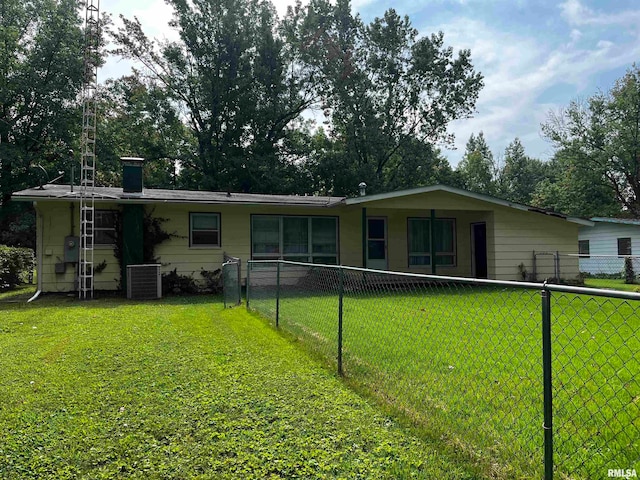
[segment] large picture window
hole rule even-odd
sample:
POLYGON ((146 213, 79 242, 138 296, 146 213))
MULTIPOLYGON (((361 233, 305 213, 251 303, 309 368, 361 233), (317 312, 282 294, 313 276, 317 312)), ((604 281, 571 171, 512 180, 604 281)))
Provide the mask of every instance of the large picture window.
POLYGON ((94 244, 98 246, 113 246, 116 242, 116 224, 118 217, 118 212, 113 210, 95 210, 94 227, 94 244))
POLYGON ((190 246, 203 247, 220 247, 220 213, 190 213, 190 246))
MULTIPOLYGON (((431 266, 431 218, 408 218, 408 248, 409 266, 431 266)), ((441 266, 456 266, 456 250, 455 219, 436 219, 434 223, 435 249, 435 264, 441 266)))
POLYGON ((315 217, 264 215, 252 215, 252 259, 282 259, 292 261, 332 264, 338 264, 338 242, 337 227, 338 223, 336 217, 315 217))

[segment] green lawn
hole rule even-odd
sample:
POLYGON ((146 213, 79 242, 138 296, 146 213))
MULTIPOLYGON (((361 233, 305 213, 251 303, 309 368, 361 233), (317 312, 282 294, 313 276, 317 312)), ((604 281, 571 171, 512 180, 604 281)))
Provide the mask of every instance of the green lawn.
POLYGON ((640 284, 626 284, 624 279, 606 279, 590 278, 586 278, 584 282, 586 287, 600 288, 622 290, 626 291, 639 292, 640 290, 640 284))
MULTIPOLYGON (((344 301, 344 368, 348 382, 417 427, 423 436, 438 440, 443 450, 480 469, 487 478, 541 478, 543 461, 543 404, 541 326, 541 299, 538 291, 479 288, 452 285, 411 292, 389 291, 376 295, 349 293, 344 301)), ((614 464, 640 469, 640 314, 639 303, 554 293, 552 297, 554 406, 554 444, 557 478, 602 478, 614 464)), ((338 296, 313 294, 284 287, 280 304, 280 326, 336 366, 338 296)), ((251 307, 273 319, 276 301, 256 291, 252 294, 251 307)), ((321 288, 329 292, 333 283, 324 279, 321 288)))
POLYGON ((447 459, 426 438, 413 435, 379 408, 352 391, 332 373, 260 319, 239 308, 224 310, 217 298, 190 297, 143 303, 114 300, 79 301, 72 299, 46 297, 31 304, 0 302, 0 479, 203 478, 477 478, 475 471, 447 459))

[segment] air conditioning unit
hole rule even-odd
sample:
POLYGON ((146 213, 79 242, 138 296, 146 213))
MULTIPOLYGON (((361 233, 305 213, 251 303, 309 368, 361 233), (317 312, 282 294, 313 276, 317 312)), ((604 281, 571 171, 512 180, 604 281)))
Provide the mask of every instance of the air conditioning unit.
POLYGON ((149 299, 157 299, 162 297, 162 289, 161 264, 149 264, 147 265, 131 265, 127 266, 127 298, 140 300, 149 299))

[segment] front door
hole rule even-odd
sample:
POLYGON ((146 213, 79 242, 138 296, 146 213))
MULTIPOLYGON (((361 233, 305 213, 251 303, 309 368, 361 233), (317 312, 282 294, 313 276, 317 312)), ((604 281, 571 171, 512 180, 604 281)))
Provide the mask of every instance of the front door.
POLYGON ((388 269, 387 262, 387 231, 386 218, 382 217, 367 217, 367 268, 382 270, 388 269))
POLYGON ((488 273, 487 268, 487 250, 486 227, 486 223, 477 223, 471 224, 472 232, 472 263, 473 276, 476 278, 487 278, 488 273))

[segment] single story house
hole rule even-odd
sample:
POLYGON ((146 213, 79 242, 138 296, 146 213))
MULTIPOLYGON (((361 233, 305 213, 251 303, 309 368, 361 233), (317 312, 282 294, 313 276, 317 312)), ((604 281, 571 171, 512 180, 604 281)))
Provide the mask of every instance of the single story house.
MULTIPOLYGON (((624 257, 640 255, 640 219, 629 219, 598 217, 594 217, 590 219, 593 223, 592 227, 584 226, 579 229, 578 244, 579 261, 580 271, 586 273, 594 275, 614 275, 621 274, 624 269, 624 257)), ((640 274, 640 258, 633 258, 633 264, 635 272, 640 274)))
MULTIPOLYGON (((438 185, 357 197, 299 196, 151 189, 142 188, 142 175, 138 172, 139 183, 124 179, 129 188, 95 187, 94 265, 102 263, 104 268, 94 274, 95 290, 115 290, 120 284, 120 264, 114 253, 114 233, 120 220, 126 249, 132 252, 125 261, 134 264, 142 249, 141 231, 142 211, 153 209, 153 215, 167 219, 162 228, 175 236, 157 246, 155 253, 160 260, 163 272, 174 271, 202 282, 201 269, 211 271, 221 267, 224 253, 243 259, 243 278, 247 259, 280 259, 327 264, 338 264, 396 271, 509 280, 521 280, 523 270, 531 272, 534 249, 576 254, 579 227, 594 225, 590 221, 543 210, 448 186, 438 185)), ((79 235, 79 190, 68 185, 50 185, 15 192, 13 200, 33 202, 37 213, 38 284, 42 292, 66 292, 76 290, 77 256, 67 253, 69 241, 79 235)), ((575 278, 578 273, 578 259, 563 266, 563 278, 575 278)), ((547 270, 538 266, 538 280, 553 276, 552 264, 547 270)))

